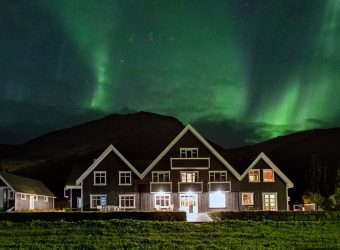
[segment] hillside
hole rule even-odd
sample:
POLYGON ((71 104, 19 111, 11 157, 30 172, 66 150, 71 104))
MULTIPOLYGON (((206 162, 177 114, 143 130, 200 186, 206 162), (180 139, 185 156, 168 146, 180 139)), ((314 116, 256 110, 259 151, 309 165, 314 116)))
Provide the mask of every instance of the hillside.
MULTIPOLYGON (((171 141, 185 126, 175 118, 144 112, 140 112, 132 115, 112 115, 73 127, 53 132, 39 137, 26 143, 15 146, 0 145, 0 167, 10 172, 14 172, 25 176, 42 180, 56 195, 61 196, 66 182, 72 168, 76 165, 89 166, 96 157, 110 144, 114 145, 140 170, 144 169, 171 141)), ((241 175, 260 152, 265 152, 280 169, 294 182, 295 186, 291 194, 293 202, 298 202, 301 195, 307 190, 317 187, 323 193, 327 195, 332 193, 335 185, 337 169, 340 164, 340 128, 335 128, 300 132, 275 138, 271 140, 253 145, 234 149, 224 149, 217 145, 213 145, 241 175)))
POLYGON ((274 163, 294 182, 295 188, 291 190, 291 194, 293 201, 298 202, 302 194, 307 190, 313 190, 317 185, 320 192, 327 196, 334 192, 334 187, 336 183, 337 171, 340 167, 340 128, 332 128, 330 129, 319 129, 300 132, 278 137, 264 142, 240 148, 232 149, 228 149, 224 151, 224 156, 233 166, 237 164, 242 168, 238 171, 242 172, 247 168, 260 152, 265 152, 274 163))

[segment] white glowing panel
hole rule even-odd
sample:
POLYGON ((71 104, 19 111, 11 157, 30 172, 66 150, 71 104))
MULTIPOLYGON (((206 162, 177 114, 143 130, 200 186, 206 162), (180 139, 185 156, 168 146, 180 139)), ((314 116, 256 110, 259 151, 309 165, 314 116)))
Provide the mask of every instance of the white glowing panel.
POLYGON ((226 193, 219 192, 209 193, 209 207, 212 208, 224 208, 226 207, 225 194, 226 193))

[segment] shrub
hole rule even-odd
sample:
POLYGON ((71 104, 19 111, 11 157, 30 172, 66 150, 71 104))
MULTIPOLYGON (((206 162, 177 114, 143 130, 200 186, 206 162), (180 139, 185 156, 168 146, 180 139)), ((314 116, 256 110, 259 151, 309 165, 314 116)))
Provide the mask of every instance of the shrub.
POLYGON ((51 221, 61 220, 68 221, 93 220, 100 220, 123 219, 143 220, 166 221, 186 221, 186 212, 57 212, 21 212, 13 213, 0 213, 0 220, 7 221, 21 222, 34 220, 51 221))
MULTIPOLYGON (((262 221, 264 220, 283 221, 336 221, 340 220, 340 211, 243 211, 235 212, 231 211, 229 212, 220 212, 219 215, 222 220, 245 220, 262 221)), ((218 212, 214 215, 217 216, 218 212)))

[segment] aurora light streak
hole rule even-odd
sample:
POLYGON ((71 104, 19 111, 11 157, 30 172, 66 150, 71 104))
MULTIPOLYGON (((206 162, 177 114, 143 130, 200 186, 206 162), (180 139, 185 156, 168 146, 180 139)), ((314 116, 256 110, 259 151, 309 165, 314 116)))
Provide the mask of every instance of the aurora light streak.
POLYGON ((0 143, 23 141, 39 134, 113 113, 125 113, 142 110, 175 116, 185 123, 192 122, 201 132, 216 127, 214 140, 227 146, 234 146, 267 139, 293 131, 336 126, 340 126, 340 1, 335 0, 225 1, 174 1, 127 0, 77 1, 60 0, 5 1, 0 6, 1 47, 3 51, 0 60, 0 107, 0 143))

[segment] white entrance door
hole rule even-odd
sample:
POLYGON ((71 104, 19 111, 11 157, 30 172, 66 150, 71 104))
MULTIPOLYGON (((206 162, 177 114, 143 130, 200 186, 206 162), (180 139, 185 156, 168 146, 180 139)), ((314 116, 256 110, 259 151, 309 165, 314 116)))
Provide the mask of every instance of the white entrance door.
POLYGON ((180 194, 180 210, 189 213, 198 213, 198 194, 180 194))
POLYGON ((4 206, 4 188, 2 187, 0 187, 0 210, 2 210, 4 206))
POLYGON ((32 195, 28 196, 30 197, 29 202, 29 208, 30 210, 34 210, 34 196, 32 195))
POLYGON ((275 193, 264 193, 263 196, 263 209, 265 210, 276 211, 277 209, 277 194, 275 193))

